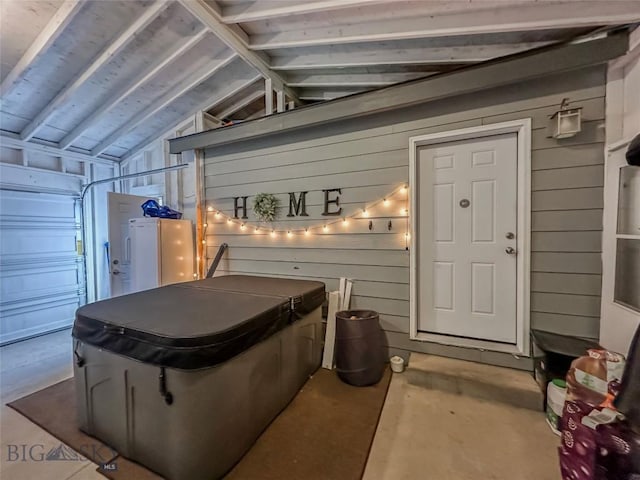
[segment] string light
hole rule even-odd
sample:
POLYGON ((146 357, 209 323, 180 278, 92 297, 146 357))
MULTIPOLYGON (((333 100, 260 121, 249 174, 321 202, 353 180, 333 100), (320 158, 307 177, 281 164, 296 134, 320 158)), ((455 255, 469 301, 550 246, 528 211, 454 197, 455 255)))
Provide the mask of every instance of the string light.
POLYGON ((206 240, 202 240, 202 244, 205 245, 206 245, 206 240))
MULTIPOLYGON (((215 217, 219 217, 226 218, 226 223, 230 225, 234 223, 238 223, 241 231, 246 231, 248 225, 245 223, 235 222, 233 217, 223 214, 221 210, 217 210, 211 205, 206 208, 210 212, 215 212, 215 217)), ((281 230, 281 231, 271 228, 270 235, 275 238, 279 232, 287 235, 287 237, 292 237, 295 232, 299 232, 305 236, 311 235, 310 226, 293 230, 281 230)), ((399 187, 387 197, 382 198, 381 203, 386 207, 390 206, 392 201, 389 198, 399 193, 408 193, 408 185, 404 184, 399 187)), ((361 214, 361 218, 368 218, 372 215, 369 210, 373 204, 362 207, 361 214)), ((337 221, 322 225, 323 232, 326 233, 330 231, 330 225, 340 221, 339 218, 337 221)), ((341 217, 342 224, 346 229, 350 224, 350 217, 341 217)), ((400 214, 408 218, 409 211, 406 207, 400 209, 400 214)), ((261 229, 257 225, 253 230, 254 234, 259 234, 261 229)), ((201 224, 205 230, 208 226, 207 223, 201 224)), ((406 238, 409 239, 408 228, 408 222, 406 238)), ((356 213, 352 218, 358 218, 356 213)), ((206 244, 205 239, 201 243, 206 244)))

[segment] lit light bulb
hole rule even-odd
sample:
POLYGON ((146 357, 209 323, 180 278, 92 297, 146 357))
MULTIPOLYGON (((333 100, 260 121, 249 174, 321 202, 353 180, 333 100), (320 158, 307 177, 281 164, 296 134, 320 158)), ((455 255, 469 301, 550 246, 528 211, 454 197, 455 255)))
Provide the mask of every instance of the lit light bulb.
POLYGON ((198 278, 197 277, 197 273, 194 273, 193 276, 194 279, 198 278))
POLYGON ((363 209, 362 216, 366 218, 367 217, 369 217, 369 211, 368 213, 367 209, 363 209))
POLYGON ((272 230, 271 233, 271 237, 275 237, 276 235, 276 234, 275 230, 272 230))
POLYGON ((288 237, 291 237, 292 236, 292 232, 290 231, 288 231, 287 234, 288 237))
POLYGON ((323 226, 323 230, 326 232, 328 230, 328 226, 326 224, 323 226))
POLYGON ((206 224, 205 222, 203 225, 203 228, 207 228, 208 226, 207 222, 206 224))
POLYGON ((219 218, 221 214, 218 210, 215 214, 215 217, 218 218, 219 218))
POLYGON ((210 212, 214 210, 215 209, 211 206, 210 206, 206 209, 210 212))
POLYGON ((232 223, 232 222, 231 218, 228 218, 227 220, 227 224, 228 222, 229 224, 232 223))
POLYGON ((308 228, 306 228, 305 231, 305 236, 308 236, 310 233, 308 228))
POLYGON ((255 234, 258 234, 259 233, 259 229, 257 226, 254 231, 255 234))
POLYGON ((205 245, 206 245, 206 240, 202 240, 202 244, 205 245))
POLYGON ((343 218, 343 222, 342 222, 345 227, 348 225, 348 220, 345 218, 343 218))
POLYGON ((405 233, 405 237, 407 240, 410 239, 410 233, 406 232, 408 233, 405 233))
POLYGON ((383 199, 383 204, 386 208, 387 205, 388 207, 390 203, 388 199, 386 198, 383 199))
POLYGON ((407 215, 408 213, 408 209, 406 208, 402 208, 400 212, 401 212, 401 215, 407 215))
POLYGON ((197 261, 200 261, 201 259, 201 257, 199 256, 197 256, 197 261))
POLYGON ((404 185, 401 189, 402 192, 405 193, 408 191, 408 186, 406 185, 404 185))
POLYGON ((245 224, 244 223, 242 224, 241 225, 240 227, 242 231, 243 230, 245 229, 245 224))

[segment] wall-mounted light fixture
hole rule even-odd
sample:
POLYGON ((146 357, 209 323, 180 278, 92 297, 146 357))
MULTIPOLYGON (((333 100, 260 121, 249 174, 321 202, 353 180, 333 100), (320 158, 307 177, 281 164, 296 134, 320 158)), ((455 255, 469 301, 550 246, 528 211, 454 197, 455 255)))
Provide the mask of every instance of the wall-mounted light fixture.
POLYGON ((581 131, 581 107, 573 108, 568 108, 568 98, 564 98, 560 106, 560 110, 556 112, 550 117, 549 130, 550 136, 557 139, 568 138, 574 136, 581 131))

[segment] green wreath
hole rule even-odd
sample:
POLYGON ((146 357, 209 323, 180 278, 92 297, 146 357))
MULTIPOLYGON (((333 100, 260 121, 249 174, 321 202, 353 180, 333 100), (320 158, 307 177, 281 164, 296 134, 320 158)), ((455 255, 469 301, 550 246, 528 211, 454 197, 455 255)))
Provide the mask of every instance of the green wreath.
POLYGON ((253 209, 256 216, 260 221, 272 222, 276 219, 279 200, 272 194, 260 193, 255 196, 253 203, 253 209))

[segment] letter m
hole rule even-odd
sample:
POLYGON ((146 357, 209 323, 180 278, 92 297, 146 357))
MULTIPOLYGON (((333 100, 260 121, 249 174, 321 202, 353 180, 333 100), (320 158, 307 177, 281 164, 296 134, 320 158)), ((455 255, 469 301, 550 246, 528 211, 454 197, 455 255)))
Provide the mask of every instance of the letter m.
POLYGON ((289 193, 289 212, 286 217, 303 216, 309 216, 306 212, 306 194, 309 192, 300 192, 300 196, 297 200, 294 192, 289 193))

